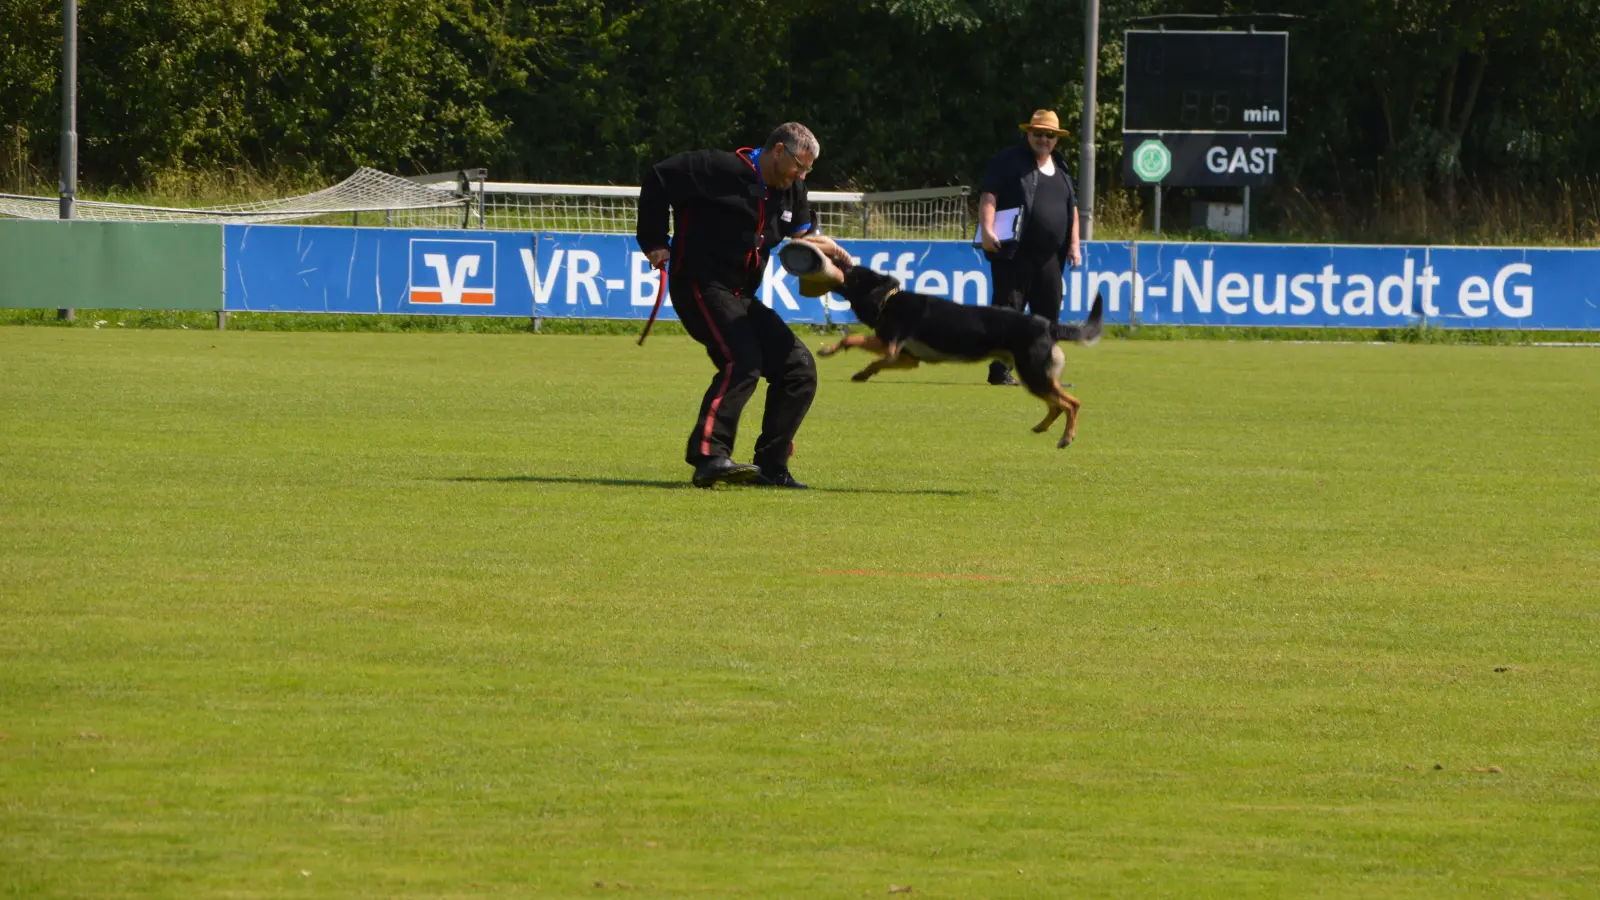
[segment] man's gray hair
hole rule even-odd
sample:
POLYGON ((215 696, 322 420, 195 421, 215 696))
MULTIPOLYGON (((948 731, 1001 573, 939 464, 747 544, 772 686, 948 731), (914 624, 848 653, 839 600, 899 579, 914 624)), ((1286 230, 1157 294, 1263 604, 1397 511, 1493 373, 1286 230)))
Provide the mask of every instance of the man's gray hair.
POLYGON ((820 153, 819 141, 809 129, 799 122, 788 122, 777 127, 770 135, 763 146, 763 151, 771 150, 775 145, 781 142, 791 154, 810 154, 813 158, 820 153))

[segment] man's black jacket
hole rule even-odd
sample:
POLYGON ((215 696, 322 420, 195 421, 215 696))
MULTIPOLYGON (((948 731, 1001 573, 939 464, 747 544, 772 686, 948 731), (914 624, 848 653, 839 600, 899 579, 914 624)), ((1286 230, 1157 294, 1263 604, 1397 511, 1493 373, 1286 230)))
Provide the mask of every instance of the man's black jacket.
POLYGON ((705 150, 682 152, 651 167, 643 179, 638 203, 636 239, 644 252, 668 246, 668 209, 672 209, 671 276, 685 275, 696 281, 717 283, 750 296, 758 289, 771 250, 786 237, 811 224, 804 180, 797 180, 785 191, 765 187, 747 148, 736 152, 705 150))
MULTIPOLYGON (((1019 222, 1018 239, 1032 211, 1034 195, 1038 179, 1042 177, 1031 147, 1021 143, 1001 151, 991 158, 986 167, 980 186, 980 193, 993 193, 996 198, 996 209, 1001 210, 1022 207, 1019 222)), ((1068 206, 1075 208, 1077 203, 1076 189, 1066 167, 1065 159, 1059 150, 1053 150, 1052 155, 1055 166, 1066 183, 1069 197, 1068 206)), ((1014 257, 1021 240, 1002 242, 999 254, 984 253, 991 262, 997 257, 1008 259, 1014 257)), ((1068 248, 1071 241, 1071 230, 1069 225, 1067 237, 1060 249, 1058 258, 1066 265, 1068 248)))

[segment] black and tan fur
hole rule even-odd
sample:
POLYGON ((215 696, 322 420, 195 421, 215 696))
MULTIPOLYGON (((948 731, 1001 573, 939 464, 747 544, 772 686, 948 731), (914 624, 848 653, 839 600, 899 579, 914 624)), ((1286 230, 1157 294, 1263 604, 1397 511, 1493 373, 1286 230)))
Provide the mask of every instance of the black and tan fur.
POLYGON ((1032 429, 1037 433, 1047 432, 1063 413, 1067 422, 1057 446, 1065 449, 1075 437, 1080 400, 1064 390, 1060 380, 1065 357, 1057 342, 1071 341, 1088 347, 1099 341, 1104 301, 1097 295, 1088 319, 1080 324, 1060 324, 1010 309, 962 305, 946 299, 902 290, 896 278, 853 264, 843 271, 843 283, 833 287, 833 292, 848 300, 857 320, 874 329, 871 335, 852 335, 818 350, 825 357, 856 347, 881 356, 852 377, 863 382, 884 369, 914 368, 922 363, 999 361, 1013 368, 1022 384, 1049 407, 1046 416, 1032 429))

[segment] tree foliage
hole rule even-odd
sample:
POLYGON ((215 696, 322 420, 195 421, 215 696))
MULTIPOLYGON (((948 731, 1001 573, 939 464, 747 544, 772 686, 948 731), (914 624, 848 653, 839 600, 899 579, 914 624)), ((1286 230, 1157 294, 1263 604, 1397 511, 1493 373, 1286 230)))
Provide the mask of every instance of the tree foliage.
MULTIPOLYGON (((1016 126, 1036 107, 1055 107, 1075 131, 1083 96, 1083 3, 1054 0, 533 0, 81 0, 79 106, 82 177, 93 184, 132 184, 173 169, 238 167, 341 175, 363 163, 406 174, 482 164, 504 179, 635 183, 642 167, 681 148, 754 144, 776 123, 794 118, 813 126, 824 146, 814 185, 889 189, 976 181, 985 158, 1017 136, 1016 126)), ((1273 9, 1291 13, 1291 110, 1283 152, 1291 182, 1308 190, 1329 189, 1354 176, 1402 177, 1443 191, 1466 179, 1562 179, 1595 174, 1600 124, 1600 4, 1595 0, 1278 0, 1273 9)), ((60 112, 60 0, 0 0, 0 159, 54 171, 60 112)), ((1106 181, 1120 164, 1121 33, 1139 16, 1176 13, 1228 14, 1254 11, 1235 0, 1102 0, 1097 147, 1106 181)))

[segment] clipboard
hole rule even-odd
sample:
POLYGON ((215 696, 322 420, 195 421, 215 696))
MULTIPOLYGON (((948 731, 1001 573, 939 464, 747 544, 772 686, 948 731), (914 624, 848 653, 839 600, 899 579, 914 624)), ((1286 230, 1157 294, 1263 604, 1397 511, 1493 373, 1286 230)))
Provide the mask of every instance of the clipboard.
MULTIPOLYGON (((998 240, 1002 243, 1017 240, 1017 227, 1022 207, 1014 207, 1009 209, 995 211, 993 222, 994 230, 998 240)), ((982 226, 980 221, 976 226, 972 241, 972 246, 982 246, 982 226)))

